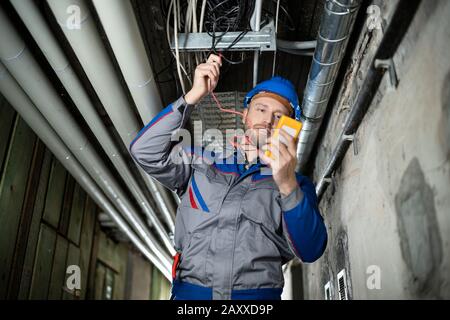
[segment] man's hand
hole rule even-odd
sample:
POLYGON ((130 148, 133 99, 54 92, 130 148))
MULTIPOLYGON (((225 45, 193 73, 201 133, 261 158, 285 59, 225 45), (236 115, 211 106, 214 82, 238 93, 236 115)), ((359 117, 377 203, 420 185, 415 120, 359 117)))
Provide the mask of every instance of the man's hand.
POLYGON ((213 54, 211 54, 208 59, 206 63, 199 64, 195 70, 193 85, 190 91, 185 95, 185 99, 187 103, 192 105, 196 104, 205 96, 210 92, 214 90, 217 85, 219 78, 220 72, 220 68, 222 65, 222 61, 221 57, 213 54))
POLYGON ((287 143, 287 145, 281 142, 279 138, 273 138, 273 135, 267 140, 267 144, 263 145, 259 151, 259 155, 262 161, 272 168, 272 174, 282 196, 285 197, 295 190, 298 186, 298 185, 295 173, 295 169, 297 164, 296 149, 296 140, 285 131, 282 129, 275 129, 279 131, 279 135, 283 136, 287 143), (272 158, 265 155, 265 150, 269 150, 272 154, 272 158))

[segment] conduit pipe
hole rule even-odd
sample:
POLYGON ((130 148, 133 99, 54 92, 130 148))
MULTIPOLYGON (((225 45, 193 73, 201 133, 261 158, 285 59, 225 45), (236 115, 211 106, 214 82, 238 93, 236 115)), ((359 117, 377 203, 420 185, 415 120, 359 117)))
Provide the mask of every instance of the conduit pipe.
POLYGON ((93 3, 102 25, 114 53, 116 59, 124 77, 143 123, 149 123, 159 112, 162 104, 149 62, 133 9, 129 0, 93 0, 93 3))
POLYGON ((0 11, 0 49, 0 58, 7 69, 20 85, 46 119, 92 177, 120 210, 153 252, 165 263, 170 266, 171 260, 152 235, 138 216, 134 213, 134 209, 109 170, 103 164, 101 158, 90 144, 87 137, 72 117, 68 113, 60 97, 34 59, 22 39, 19 36, 2 9, 0 11))
MULTIPOLYGON (((128 87, 141 119, 144 124, 149 123, 161 110, 162 103, 145 48, 144 44, 130 0, 94 0, 93 3, 114 54, 128 87)), ((173 222, 173 216, 166 216, 165 219, 173 222)), ((178 194, 172 193, 176 201, 179 202, 178 194)), ((172 207, 164 213, 174 212, 176 210, 172 207)), ((171 202, 163 202, 167 205, 171 202)), ((173 232, 173 224, 171 228, 173 232)), ((160 199, 157 201, 164 201, 160 199)))
POLYGON ((314 54, 305 91, 302 104, 302 118, 303 126, 299 138, 297 153, 298 163, 296 170, 302 170, 307 162, 310 154, 313 147, 325 113, 340 66, 345 53, 348 42, 360 4, 360 0, 327 0, 324 7, 324 12, 322 16, 318 34, 317 45, 314 54))
POLYGON ((101 145, 121 176, 127 184, 139 204, 141 208, 157 231, 172 256, 176 253, 168 235, 149 203, 131 172, 104 124, 90 100, 80 81, 74 72, 66 56, 60 47, 33 0, 11 0, 12 4, 45 56, 58 77, 92 131, 100 142, 101 145))
MULTIPOLYGON (((262 6, 262 1, 264 0, 255 0, 255 7, 254 11, 255 17, 255 27, 254 31, 260 31, 261 20, 262 6)), ((254 54, 253 75, 253 87, 257 85, 258 81, 259 58, 260 51, 259 50, 255 50, 254 54)))
POLYGON ((169 281, 171 281, 171 274, 170 270, 143 243, 136 235, 124 220, 116 209, 99 188, 86 171, 80 164, 56 133, 50 126, 46 120, 33 104, 28 97, 5 68, 0 62, 0 91, 12 106, 49 149, 52 153, 61 163, 96 203, 110 216, 120 229, 150 262, 158 268, 169 281))
MULTIPOLYGON (((46 0, 64 34, 70 44, 82 66, 87 76, 114 125, 127 148, 140 129, 139 121, 135 116, 123 90, 121 84, 106 50, 87 6, 83 0, 46 0), (78 24, 73 24, 74 20, 73 14, 80 13, 78 24), (67 13, 68 8, 76 8, 71 15, 67 13)), ((169 199, 162 186, 156 184, 154 180, 139 167, 138 168, 151 192, 155 197, 156 202, 171 230, 174 231, 174 225, 173 218, 165 202, 170 203, 169 199)))

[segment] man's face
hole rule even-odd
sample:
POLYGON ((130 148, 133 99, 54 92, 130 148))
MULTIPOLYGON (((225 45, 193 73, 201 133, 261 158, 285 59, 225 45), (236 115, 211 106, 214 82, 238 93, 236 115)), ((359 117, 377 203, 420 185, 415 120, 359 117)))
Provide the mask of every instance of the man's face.
POLYGON ((276 127, 278 122, 282 115, 290 116, 292 111, 290 110, 280 102, 270 97, 257 97, 256 99, 252 100, 249 107, 244 110, 244 114, 243 121, 246 133, 249 137, 253 145, 259 147, 264 144, 268 137, 272 134, 272 130, 276 127))

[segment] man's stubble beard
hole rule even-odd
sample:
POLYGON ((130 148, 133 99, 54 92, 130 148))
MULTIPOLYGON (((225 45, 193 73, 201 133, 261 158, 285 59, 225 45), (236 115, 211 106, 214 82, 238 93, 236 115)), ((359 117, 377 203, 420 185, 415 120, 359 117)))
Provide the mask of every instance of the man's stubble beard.
POLYGON ((270 137, 271 133, 269 128, 264 126, 264 125, 259 124, 253 125, 248 125, 247 122, 244 126, 245 130, 245 134, 248 136, 252 146, 259 149, 264 145, 266 144, 268 138, 270 137))

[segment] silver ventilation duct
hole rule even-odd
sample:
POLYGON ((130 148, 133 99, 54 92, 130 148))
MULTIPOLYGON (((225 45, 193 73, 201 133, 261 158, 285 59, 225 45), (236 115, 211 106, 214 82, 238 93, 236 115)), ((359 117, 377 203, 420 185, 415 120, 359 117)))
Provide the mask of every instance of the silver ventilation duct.
POLYGON ((358 10, 360 6, 360 0, 327 0, 325 4, 317 39, 317 45, 315 50, 303 99, 302 106, 302 117, 303 127, 299 137, 297 153, 298 162, 297 171, 302 170, 307 162, 313 147, 327 107, 342 60, 344 56, 358 10))

